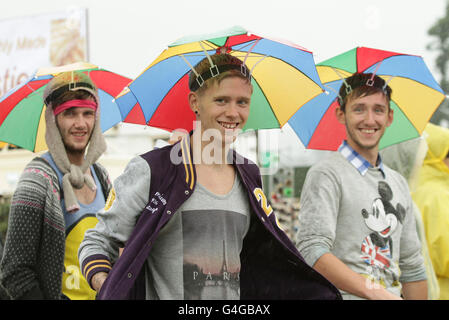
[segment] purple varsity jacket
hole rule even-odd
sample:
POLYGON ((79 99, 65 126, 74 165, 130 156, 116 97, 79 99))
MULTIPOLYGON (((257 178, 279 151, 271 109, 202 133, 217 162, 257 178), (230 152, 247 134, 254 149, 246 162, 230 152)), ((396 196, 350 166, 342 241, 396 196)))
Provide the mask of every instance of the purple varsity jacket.
MULTIPOLYGON (((290 299, 341 300, 341 294, 330 282, 306 263, 286 234, 278 227, 274 212, 262 190, 262 184, 259 168, 253 163, 232 151, 233 163, 248 193, 248 198, 252 209, 250 227, 244 240, 240 257, 241 261, 240 280, 240 299, 290 299)), ((151 170, 150 201, 159 199, 161 194, 166 201, 155 201, 159 205, 143 209, 122 254, 110 270, 104 267, 105 263, 110 264, 107 257, 99 255, 90 256, 83 262, 82 271, 88 265, 91 271, 87 277, 89 283, 95 273, 101 271, 110 271, 108 276, 97 296, 98 299, 145 299, 145 284, 143 266, 160 231, 178 209, 191 195, 195 188, 196 176, 195 167, 191 160, 191 150, 188 137, 175 144, 140 155, 149 163, 151 170), (181 159, 180 163, 173 163, 170 153, 177 155, 181 159)))

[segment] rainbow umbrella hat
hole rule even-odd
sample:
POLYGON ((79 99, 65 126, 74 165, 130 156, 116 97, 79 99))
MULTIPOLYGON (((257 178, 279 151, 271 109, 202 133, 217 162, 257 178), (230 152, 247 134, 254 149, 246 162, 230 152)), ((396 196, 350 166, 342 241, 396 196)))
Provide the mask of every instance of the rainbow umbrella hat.
POLYGON ((217 33, 200 36, 186 37, 174 42, 115 99, 121 111, 124 122, 139 123, 168 130, 183 129, 191 131, 195 117, 188 104, 188 75, 192 67, 208 55, 218 52, 226 52, 237 57, 247 65, 252 75, 253 92, 250 113, 245 129, 261 129, 278 128, 284 125, 293 114, 304 104, 324 91, 317 73, 312 53, 294 44, 262 37, 251 33, 239 26, 217 33))
POLYGON ((358 47, 322 62, 317 65, 317 70, 326 92, 320 95, 300 108, 289 120, 289 124, 298 136, 306 148, 321 150, 337 150, 339 146, 346 137, 345 127, 336 120, 335 111, 338 105, 338 92, 344 79, 357 72, 362 73, 374 73, 384 79, 392 89, 392 94, 390 106, 394 111, 394 119, 392 125, 386 129, 385 133, 380 141, 379 149, 420 136, 432 115, 444 100, 445 95, 420 56, 404 54, 363 47, 358 47))
POLYGON ((0 98, 0 141, 4 141, 34 152, 39 152, 47 149, 45 138, 45 105, 43 102, 43 94, 46 84, 57 74, 66 71, 79 70, 88 74, 97 87, 100 100, 101 116, 100 122, 103 132, 107 130, 122 120, 118 107, 114 101, 114 97, 132 80, 101 68, 95 65, 84 62, 77 63, 59 67, 45 68, 40 69, 24 83, 11 90, 0 98))

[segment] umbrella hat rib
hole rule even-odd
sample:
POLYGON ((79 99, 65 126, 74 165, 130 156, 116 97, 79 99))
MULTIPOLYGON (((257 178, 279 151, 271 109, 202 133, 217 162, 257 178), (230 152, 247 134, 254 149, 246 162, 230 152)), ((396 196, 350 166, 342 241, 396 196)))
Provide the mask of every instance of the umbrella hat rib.
POLYGON ((345 71, 345 73, 353 74, 353 73, 357 72, 357 65, 356 61, 357 55, 356 56, 357 50, 353 49, 332 58, 323 61, 317 64, 317 68, 320 67, 325 67, 323 66, 331 67, 345 71))
POLYGON ((250 114, 247 122, 243 130, 256 129, 268 129, 275 128, 279 127, 279 122, 271 104, 263 90, 260 86, 255 78, 253 78, 252 81, 254 91, 251 99, 250 114), (267 113, 263 112, 265 110, 271 110, 267 113))
POLYGON ((402 111, 394 101, 390 101, 390 108, 394 111, 394 119, 392 125, 386 128, 385 132, 380 141, 379 145, 379 149, 386 147, 391 145, 414 137, 418 137, 420 134, 419 130, 412 124, 408 118, 402 111))
POLYGON ((0 127, 0 140, 5 141, 29 150, 35 150, 36 135, 35 134, 38 130, 42 109, 42 96, 44 88, 43 86, 34 94, 29 96, 17 104, 5 120, 0 127))
POLYGON ((392 89, 392 99, 398 107, 416 128, 420 134, 422 131, 433 114, 444 99, 444 95, 435 89, 424 86, 411 79, 400 77, 395 77, 389 82, 392 89), (430 108, 426 108, 425 106, 431 106, 430 108))
MULTIPOLYGON (((150 69, 158 64, 167 60, 174 57, 180 56, 181 54, 187 57, 192 56, 195 54, 201 55, 202 57, 206 57, 199 43, 195 42, 193 43, 189 43, 174 47, 170 47, 162 52, 146 69, 144 69, 142 73, 136 77, 136 78, 130 85, 144 74, 150 69)), ((218 47, 215 45, 206 41, 201 42, 209 47, 211 51, 208 51, 209 54, 213 54, 218 47)))
POLYGON ((147 120, 148 125, 171 131, 178 129, 183 129, 190 131, 193 127, 193 122, 195 118, 194 114, 190 107, 187 97, 189 91, 188 86, 188 73, 186 73, 181 77, 180 77, 173 86, 172 89, 167 92, 159 103, 148 122, 147 120), (167 125, 169 121, 175 114, 176 119, 172 121, 171 125, 167 125))
POLYGON ((313 135, 316 128, 320 125, 322 120, 328 109, 328 107, 335 99, 335 95, 330 92, 327 94, 325 93, 321 94, 304 105, 289 119, 289 124, 299 137, 304 146, 308 145, 313 135), (299 127, 302 130, 298 130, 299 127))
POLYGON ((99 70, 92 70, 86 72, 90 77, 97 87, 98 88, 104 91, 110 95, 114 97, 118 95, 122 90, 126 86, 132 81, 128 78, 112 72, 102 69, 99 70))
MULTIPOLYGON (((342 69, 336 68, 334 68, 330 66, 324 66, 320 65, 316 67, 320 78, 323 84, 328 84, 334 81, 341 81, 343 76, 344 78, 348 77, 352 74, 351 73, 342 69)), ((338 92, 339 87, 336 91, 338 92)))
POLYGON ((109 129, 118 123, 122 120, 122 116, 119 110, 113 101, 113 96, 101 89, 98 89, 98 95, 101 101, 100 106, 101 110, 100 111, 100 124, 103 132, 109 129))
POLYGON ((396 56, 411 56, 411 55, 382 50, 364 47, 357 47, 357 53, 356 57, 357 71, 359 72, 363 72, 367 69, 374 65, 387 59, 396 56))
MULTIPOLYGON (((165 96, 172 90, 173 84, 178 82, 190 69, 180 56, 174 56, 155 65, 137 78, 129 86, 129 90, 131 90, 144 111, 146 122, 148 122, 159 104, 160 104, 165 96)), ((203 58, 199 56, 191 58, 191 64, 194 65, 203 58)))
POLYGON ((128 88, 125 88, 115 99, 115 101, 119 107, 119 110, 123 119, 127 118, 131 112, 135 109, 138 104, 138 103, 137 99, 132 91, 128 88))
MULTIPOLYGON (((442 93, 444 93, 432 75, 421 57, 409 55, 399 55, 387 58, 382 62, 377 71, 377 75, 382 76, 390 76, 408 78, 423 85, 434 89, 442 93)), ((376 69, 378 65, 374 64, 363 72, 368 73, 372 72, 376 69)))
POLYGON ((185 117, 190 119, 191 112, 186 98, 189 90, 188 81, 189 72, 205 57, 209 58, 216 53, 227 53, 244 61, 252 75, 253 91, 250 114, 245 129, 278 128, 284 125, 301 106, 320 94, 324 91, 313 60, 313 54, 303 48, 293 44, 252 34, 241 28, 237 28, 203 36, 185 37, 173 43, 166 49, 116 98, 119 106, 123 103, 122 114, 133 110, 137 110, 139 105, 145 117, 146 123, 151 126, 173 129, 183 123, 176 118, 185 117), (127 97, 131 92, 134 97, 127 97))
POLYGON ((253 35, 252 36, 246 35, 242 35, 238 36, 228 37, 228 39, 226 43, 225 44, 226 47, 233 47, 239 45, 243 45, 248 46, 255 42, 256 41, 263 39, 263 38, 253 35))
POLYGON ((42 107, 41 114, 39 122, 37 129, 35 141, 34 148, 33 152, 39 152, 48 149, 45 138, 46 127, 45 118, 45 113, 46 107, 42 107))
MULTIPOLYGON (((280 126, 284 125, 288 120, 298 109, 301 106, 314 97, 323 92, 323 89, 298 69, 294 68, 280 60, 273 57, 267 57, 262 63, 258 64, 256 68, 252 71, 253 77, 264 91, 265 96, 266 96, 278 121, 280 126), (297 88, 302 88, 302 90, 297 90, 297 88)), ((247 66, 251 69, 258 59, 254 57, 247 58, 247 66)))
MULTIPOLYGON (((316 70, 315 64, 313 60, 313 55, 309 52, 300 50, 296 48, 285 45, 285 44, 266 39, 260 39, 257 44, 252 50, 250 56, 254 55, 267 56, 281 61, 298 70, 308 77, 318 85, 322 84, 321 83, 319 76, 316 70)), ((240 52, 246 55, 246 51, 236 45, 233 49, 234 52, 240 52)), ((250 46, 245 46, 245 48, 250 48, 250 46)))
MULTIPOLYGON (((317 87, 319 92, 309 99, 311 99, 320 93, 326 91, 321 87, 321 83, 318 79, 318 83, 311 77, 306 73, 305 73, 299 68, 280 58, 273 56, 263 56, 255 53, 251 53, 247 58, 247 65, 251 71, 252 75, 257 78, 257 73, 262 67, 262 63, 268 64, 268 60, 270 64, 271 73, 277 76, 278 72, 271 72, 274 70, 278 71, 275 65, 281 66, 281 64, 274 63, 277 61, 284 64, 283 68, 286 70, 290 69, 295 70, 305 79, 300 80, 307 83, 313 87, 317 87), (259 64, 257 62, 261 59, 265 59, 266 61, 264 61, 259 64)), ((281 78, 276 78, 282 83, 286 83, 290 86, 292 86, 292 83, 281 78)), ((239 53, 245 54, 245 52, 233 51, 231 54, 238 57, 239 53)), ((300 76, 296 75, 291 77, 296 80, 300 78, 300 76)), ((310 87, 309 88, 304 91, 309 91, 310 87)), ((270 77, 264 77, 265 79, 270 77)), ((282 121, 279 123, 286 122, 282 121)), ((317 78, 319 78, 317 73, 317 78)))
POLYGON ((49 80, 38 80, 40 81, 35 81, 21 85, 20 89, 11 91, 8 95, 7 94, 1 102, 0 115, 0 126, 5 119, 14 108, 16 104, 18 104, 22 99, 26 99, 28 97, 36 91, 47 84, 49 80))

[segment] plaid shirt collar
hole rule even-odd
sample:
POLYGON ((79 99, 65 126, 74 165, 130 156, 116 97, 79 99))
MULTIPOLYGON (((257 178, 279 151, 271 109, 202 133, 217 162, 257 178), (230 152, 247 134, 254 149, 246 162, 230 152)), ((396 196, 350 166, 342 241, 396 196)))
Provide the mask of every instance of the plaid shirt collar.
MULTIPOLYGON (((348 144, 345 139, 340 146, 338 150, 343 156, 345 158, 357 169, 362 176, 364 176, 368 170, 368 168, 373 168, 373 166, 362 156, 358 153, 348 144)), ((379 153, 377 161, 378 166, 377 167, 382 173, 383 177, 385 178, 385 172, 383 162, 379 153)))

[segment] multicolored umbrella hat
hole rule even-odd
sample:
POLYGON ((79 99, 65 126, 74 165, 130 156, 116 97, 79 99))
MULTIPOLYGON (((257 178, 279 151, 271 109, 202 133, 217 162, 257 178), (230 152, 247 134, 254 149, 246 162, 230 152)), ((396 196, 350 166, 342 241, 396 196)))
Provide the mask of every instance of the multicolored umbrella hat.
POLYGON ((358 47, 349 51, 317 64, 317 70, 326 91, 299 109, 288 122, 306 148, 322 150, 337 150, 339 146, 346 137, 345 127, 336 120, 335 111, 338 105, 338 93, 344 79, 355 73, 374 73, 384 79, 392 89, 392 94, 390 106, 394 111, 394 119, 392 125, 386 129, 385 133, 379 144, 380 149, 421 135, 430 118, 443 101, 446 96, 423 61, 422 57, 362 47, 358 47))
POLYGON ((195 117, 188 104, 188 79, 191 68, 208 55, 225 52, 237 57, 245 63, 252 75, 253 91, 250 114, 245 129, 261 129, 278 128, 284 125, 293 114, 304 104, 324 91, 317 73, 312 53, 294 44, 274 40, 255 35, 240 27, 235 27, 218 33, 201 36, 185 37, 173 43, 141 74, 116 98, 125 122, 145 124, 168 130, 183 129, 191 131, 195 117))
POLYGON ((31 78, 24 83, 13 89, 0 98, 0 141, 4 141, 34 152, 39 152, 47 149, 45 138, 45 107, 42 96, 46 85, 56 74, 66 71, 78 70, 87 73, 98 88, 101 111, 101 126, 103 132, 107 130, 122 120, 118 107, 114 101, 114 97, 132 80, 101 68, 95 65, 84 62, 57 67, 39 69, 31 78))

